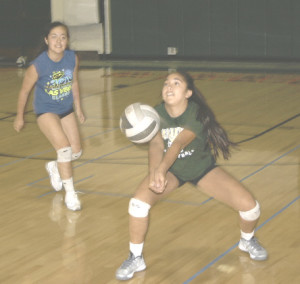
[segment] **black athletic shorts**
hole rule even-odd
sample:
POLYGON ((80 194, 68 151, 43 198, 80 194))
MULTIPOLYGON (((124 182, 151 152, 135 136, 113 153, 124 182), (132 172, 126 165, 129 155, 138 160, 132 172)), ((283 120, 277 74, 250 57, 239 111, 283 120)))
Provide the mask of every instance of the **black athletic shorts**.
POLYGON ((215 164, 213 164, 213 165, 206 169, 204 173, 201 174, 201 175, 194 179, 186 181, 184 181, 177 176, 173 173, 172 174, 177 178, 179 182, 179 186, 177 187, 179 187, 186 183, 187 182, 189 182, 195 185, 197 185, 197 184, 200 180, 201 179, 209 172, 213 169, 219 166, 215 164))
MULTIPOLYGON (((74 110, 73 108, 68 111, 62 114, 58 114, 58 115, 60 118, 61 119, 65 117, 75 111, 74 110)), ((40 115, 41 115, 45 113, 38 113, 40 114, 36 114, 37 119, 40 115)))

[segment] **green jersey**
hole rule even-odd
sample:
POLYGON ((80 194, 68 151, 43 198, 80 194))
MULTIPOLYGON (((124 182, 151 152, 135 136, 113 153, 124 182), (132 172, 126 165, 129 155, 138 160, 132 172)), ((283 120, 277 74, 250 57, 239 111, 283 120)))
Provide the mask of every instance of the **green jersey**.
POLYGON ((200 176, 209 168, 215 164, 215 160, 211 152, 207 139, 207 134, 204 130, 204 126, 200 121, 196 119, 199 106, 193 102, 189 102, 187 108, 183 114, 175 118, 171 117, 166 111, 164 102, 155 107, 156 111, 159 113, 161 121, 161 126, 160 126, 162 137, 164 141, 164 151, 165 153, 177 136, 182 130, 187 129, 193 132, 196 136, 196 138, 180 152, 176 160, 169 170, 171 172, 180 179, 184 181, 192 180, 200 176))

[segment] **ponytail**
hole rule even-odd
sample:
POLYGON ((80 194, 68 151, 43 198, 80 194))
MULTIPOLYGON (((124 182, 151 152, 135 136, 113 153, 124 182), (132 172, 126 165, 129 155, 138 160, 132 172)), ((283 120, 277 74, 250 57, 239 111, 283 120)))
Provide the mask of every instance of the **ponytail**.
POLYGON ((228 159, 231 155, 230 151, 230 147, 235 147, 238 145, 229 139, 227 134, 223 127, 217 121, 213 112, 206 102, 204 97, 199 90, 195 87, 193 79, 188 73, 180 71, 179 74, 184 77, 187 84, 187 88, 193 92, 189 100, 194 102, 199 105, 199 110, 197 114, 197 119, 203 123, 204 127, 204 131, 206 131, 209 145, 212 150, 215 159, 219 157, 219 152, 221 152, 224 159, 228 159))

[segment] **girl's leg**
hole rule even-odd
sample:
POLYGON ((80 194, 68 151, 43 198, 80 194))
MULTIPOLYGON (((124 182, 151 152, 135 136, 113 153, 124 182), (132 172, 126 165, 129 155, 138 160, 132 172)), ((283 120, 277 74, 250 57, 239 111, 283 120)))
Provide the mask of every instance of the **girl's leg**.
POLYGON ((169 173, 167 175, 168 184, 165 190, 162 194, 158 194, 153 192, 149 189, 149 178, 148 176, 142 181, 137 190, 134 196, 130 201, 129 206, 129 222, 130 242, 129 246, 130 252, 129 258, 123 262, 116 272, 116 278, 120 280, 127 280, 133 277, 134 273, 145 269, 146 265, 143 258, 142 253, 144 242, 148 228, 149 222, 149 218, 148 213, 151 207, 156 204, 156 202, 168 195, 172 191, 176 189, 179 185, 177 178, 173 174, 169 173))
POLYGON ((71 163, 72 157, 72 152, 70 144, 67 136, 64 131, 60 118, 56 114, 50 113, 46 113, 40 116, 39 116, 37 120, 39 128, 53 146, 57 152, 58 160, 57 162, 60 176, 62 180, 64 186, 67 193, 65 198, 65 202, 68 208, 72 210, 80 210, 80 203, 75 192, 73 183, 72 172, 72 167, 71 163))
POLYGON ((256 246, 251 249, 258 251, 256 255, 252 254, 247 250, 250 254, 251 258, 258 260, 265 260, 267 257, 267 252, 253 239, 254 231, 260 215, 260 210, 259 205, 251 194, 242 184, 219 167, 217 167, 204 176, 198 183, 197 186, 206 194, 231 207, 240 213, 240 218, 239 216, 242 241, 243 240, 254 241, 250 244, 256 246))
POLYGON ((78 159, 80 156, 82 151, 80 135, 77 121, 75 116, 74 112, 61 119, 61 123, 64 131, 67 137, 72 149, 72 160, 78 159))
MULTIPOLYGON (((60 120, 63 130, 71 146, 72 152, 72 161, 77 159, 80 158, 80 157, 82 153, 80 140, 80 136, 76 119, 74 113, 72 113, 61 119, 60 120)), ((64 168, 62 164, 57 164, 57 162, 55 161, 51 161, 46 164, 46 168, 49 174, 51 182, 53 188, 57 191, 61 190, 63 186, 61 177, 59 173, 58 167, 60 168, 60 172, 64 171, 64 168)))
MULTIPOLYGON (((142 181, 137 190, 133 198, 146 204, 146 207, 148 204, 149 209, 156 204, 156 202, 165 197, 171 192, 177 188, 179 184, 177 179, 172 173, 168 172, 167 177, 168 183, 164 192, 160 194, 155 193, 149 189, 149 178, 148 176, 142 181)), ((149 218, 148 214, 144 217, 136 217, 132 215, 134 215, 129 208, 129 222, 130 242, 138 244, 143 243, 147 232, 149 222, 149 218)), ((130 203, 129 207, 133 205, 130 203)))
MULTIPOLYGON (((202 192, 231 207, 237 211, 248 211, 256 206, 256 202, 251 194, 242 184, 227 173, 222 169, 220 167, 216 167, 202 178, 197 185, 202 192)), ((252 232, 258 220, 251 222, 247 222, 241 219, 241 229, 246 232, 252 232)))

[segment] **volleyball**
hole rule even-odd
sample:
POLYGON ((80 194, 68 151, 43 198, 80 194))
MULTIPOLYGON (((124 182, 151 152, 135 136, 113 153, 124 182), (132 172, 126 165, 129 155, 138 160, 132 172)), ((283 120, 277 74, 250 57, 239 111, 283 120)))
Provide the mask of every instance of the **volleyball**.
POLYGON ((27 57, 23 56, 19 56, 21 57, 18 57, 16 61, 16 65, 21 68, 21 67, 25 67, 27 61, 27 57))
POLYGON ((125 108, 123 113, 120 118, 120 129, 130 141, 140 144, 149 142, 157 133, 159 129, 160 125, 160 118, 158 114, 154 108, 148 105, 140 103, 133 103, 125 108))

